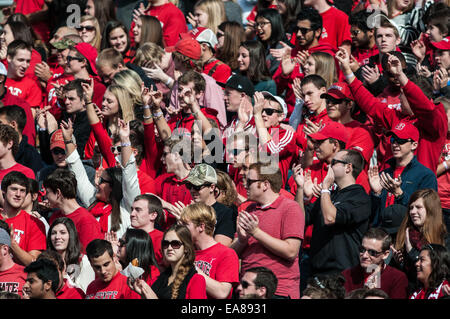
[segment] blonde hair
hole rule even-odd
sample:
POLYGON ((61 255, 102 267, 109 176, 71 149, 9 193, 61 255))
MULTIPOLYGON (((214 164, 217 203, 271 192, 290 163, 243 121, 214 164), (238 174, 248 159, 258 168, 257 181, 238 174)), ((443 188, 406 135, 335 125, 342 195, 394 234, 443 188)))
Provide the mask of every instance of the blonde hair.
POLYGON ((337 74, 335 61, 332 55, 324 52, 317 52, 310 53, 315 62, 315 74, 319 75, 325 80, 327 84, 327 88, 338 81, 338 77, 337 74))
POLYGON ((218 201, 227 206, 230 206, 237 202, 238 196, 235 186, 232 180, 228 174, 220 170, 216 169, 217 178, 217 182, 216 187, 219 191, 223 193, 224 195, 223 199, 219 200, 218 201))
POLYGON ((116 97, 119 105, 119 115, 126 123, 135 119, 134 112, 134 105, 131 97, 127 89, 120 85, 116 84, 112 84, 106 89, 109 91, 116 97))
POLYGON ((165 53, 163 48, 156 44, 151 42, 149 42, 142 44, 137 50, 135 56, 134 63, 138 66, 142 66, 147 62, 152 62, 158 65, 161 63, 162 58, 164 54, 165 53))
POLYGON ((89 15, 85 15, 81 17, 80 23, 88 21, 92 21, 95 28, 95 35, 93 39, 90 43, 91 45, 99 51, 101 46, 101 41, 102 39, 100 27, 98 21, 95 17, 89 15))
POLYGON ((198 8, 208 14, 208 21, 206 26, 202 26, 211 29, 216 34, 218 30, 218 26, 223 22, 226 21, 226 17, 224 5, 222 0, 199 0, 194 6, 194 10, 198 8))
POLYGON ((216 219, 216 213, 213 207, 207 205, 203 203, 194 203, 184 208, 182 213, 180 219, 183 223, 187 223, 190 221, 197 226, 204 224, 205 226, 205 231, 207 235, 213 236, 217 220, 216 219))
POLYGON ((131 103, 137 105, 142 105, 141 86, 143 82, 138 74, 134 71, 130 69, 122 70, 115 74, 112 83, 122 87, 127 91, 130 97, 131 103))

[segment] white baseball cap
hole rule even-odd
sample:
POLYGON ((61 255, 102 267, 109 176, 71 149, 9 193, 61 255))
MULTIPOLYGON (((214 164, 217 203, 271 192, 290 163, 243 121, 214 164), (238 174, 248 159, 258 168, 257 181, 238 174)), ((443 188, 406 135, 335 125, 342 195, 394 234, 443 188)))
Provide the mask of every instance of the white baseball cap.
POLYGON ((278 96, 276 96, 267 91, 263 91, 261 92, 264 97, 268 97, 273 99, 275 100, 282 106, 284 118, 283 118, 284 120, 287 116, 287 113, 288 111, 286 102, 280 97, 278 96))
POLYGON ((207 43, 214 51, 218 42, 217 38, 214 32, 210 29, 202 27, 197 27, 189 32, 193 38, 199 42, 200 43, 207 43))

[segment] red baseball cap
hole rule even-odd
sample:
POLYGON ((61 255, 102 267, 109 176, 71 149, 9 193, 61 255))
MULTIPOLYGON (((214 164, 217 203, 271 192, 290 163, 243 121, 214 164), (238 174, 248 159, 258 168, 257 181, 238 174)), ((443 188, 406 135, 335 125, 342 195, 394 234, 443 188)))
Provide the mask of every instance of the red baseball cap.
POLYGON ((97 50, 91 45, 89 43, 81 42, 77 44, 76 43, 75 48, 76 50, 87 59, 90 69, 90 71, 88 67, 88 71, 93 75, 96 76, 97 74, 96 65, 96 61, 98 54, 97 50))
POLYGON ((174 52, 176 51, 188 57, 196 60, 200 59, 201 55, 201 47, 198 41, 194 39, 190 36, 183 35, 179 41, 175 44, 175 46, 166 47, 165 50, 167 52, 174 52))
POLYGON ((63 136, 62 131, 61 129, 57 129, 52 135, 50 141, 50 150, 52 150, 57 147, 62 149, 64 150, 66 149, 64 140, 63 136))
POLYGON ((447 37, 442 40, 438 42, 431 42, 431 44, 435 49, 446 50, 450 50, 450 37, 447 37))
POLYGON ((329 96, 335 99, 347 99, 354 100, 354 99, 353 95, 347 83, 345 82, 339 82, 335 83, 329 87, 327 93, 323 93, 320 97, 324 99, 328 96, 329 96))
POLYGON ((393 129, 386 133, 388 136, 393 134, 402 139, 409 139, 409 138, 416 142, 420 141, 419 140, 419 136, 420 136, 418 129, 412 124, 407 122, 399 122, 393 129))
POLYGON ((347 143, 349 139, 349 136, 348 131, 343 124, 333 121, 326 123, 319 131, 308 136, 311 138, 315 140, 324 140, 329 138, 333 138, 342 142, 347 143))

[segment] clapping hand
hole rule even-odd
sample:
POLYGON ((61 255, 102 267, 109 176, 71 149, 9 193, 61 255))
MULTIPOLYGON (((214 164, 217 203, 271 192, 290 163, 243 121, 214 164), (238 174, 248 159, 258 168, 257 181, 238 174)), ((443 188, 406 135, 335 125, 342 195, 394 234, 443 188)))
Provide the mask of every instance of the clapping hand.
POLYGON ((283 57, 287 55, 290 56, 291 54, 292 48, 288 45, 282 41, 279 41, 279 42, 282 46, 282 48, 276 49, 270 49, 270 54, 279 61, 283 59, 283 57))
POLYGON ((373 193, 378 194, 380 194, 382 191, 383 187, 382 187, 377 165, 376 165, 369 167, 368 174, 369 180, 369 184, 373 193))
POLYGON ((399 177, 395 179, 393 178, 388 174, 384 172, 381 172, 380 177, 380 182, 381 186, 396 197, 397 197, 403 194, 403 192, 401 188, 402 181, 400 175, 399 177))

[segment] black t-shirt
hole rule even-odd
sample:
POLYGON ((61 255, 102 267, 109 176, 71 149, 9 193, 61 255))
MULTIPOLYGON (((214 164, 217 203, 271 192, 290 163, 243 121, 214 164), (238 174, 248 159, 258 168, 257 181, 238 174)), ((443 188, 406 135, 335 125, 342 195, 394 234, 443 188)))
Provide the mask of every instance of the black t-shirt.
POLYGON ((212 205, 216 213, 216 221, 217 219, 214 235, 218 235, 219 234, 224 235, 233 239, 236 231, 236 224, 234 221, 233 212, 232 208, 218 202, 217 202, 212 205))

